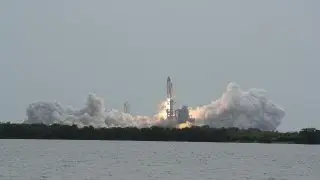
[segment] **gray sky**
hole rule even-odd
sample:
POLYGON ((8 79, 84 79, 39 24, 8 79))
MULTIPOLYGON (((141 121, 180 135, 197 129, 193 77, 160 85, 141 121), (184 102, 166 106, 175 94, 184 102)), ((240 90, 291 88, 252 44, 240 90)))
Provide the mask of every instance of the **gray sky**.
POLYGON ((0 104, 2 121, 18 121, 26 117, 25 110, 29 103, 40 100, 49 101, 57 100, 64 105, 70 105, 81 109, 89 92, 94 92, 105 99, 107 107, 121 108, 124 101, 128 100, 131 105, 131 111, 141 114, 152 115, 156 110, 156 106, 165 96, 166 76, 171 75, 179 103, 195 106, 208 103, 221 96, 230 81, 238 83, 243 89, 260 88, 267 90, 270 98, 285 109, 286 116, 278 130, 293 130, 312 126, 320 129, 320 119, 318 113, 320 109, 319 85, 320 43, 319 33, 320 3, 316 0, 279 0, 257 1, 167 0, 158 1, 144 0, 106 0, 73 0, 63 1, 33 0, 23 1, 1 0, 0 5, 0 79, 1 85, 0 104))

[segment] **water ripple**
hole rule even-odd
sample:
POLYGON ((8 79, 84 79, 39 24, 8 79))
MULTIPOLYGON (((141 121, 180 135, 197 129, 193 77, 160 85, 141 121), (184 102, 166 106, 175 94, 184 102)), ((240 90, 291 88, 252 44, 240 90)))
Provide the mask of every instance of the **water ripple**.
POLYGON ((188 143, 166 142, 148 142, 82 141, 10 140, 0 140, 0 179, 21 180, 32 180, 36 179, 47 180, 94 180, 99 179, 118 180, 137 179, 141 180, 166 179, 182 180, 191 179, 206 179, 223 180, 227 179, 244 180, 299 180, 303 179, 314 180, 318 180, 320 176, 319 166, 320 162, 320 146, 286 145, 242 144, 230 143, 226 144, 222 143, 188 143))

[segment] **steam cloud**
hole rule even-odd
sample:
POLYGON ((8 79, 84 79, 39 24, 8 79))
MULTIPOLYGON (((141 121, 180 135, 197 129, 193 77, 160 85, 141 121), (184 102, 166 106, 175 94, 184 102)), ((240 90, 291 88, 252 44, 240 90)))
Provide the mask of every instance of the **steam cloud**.
MULTIPOLYGON (((208 125, 211 127, 235 127, 247 129, 248 128, 258 128, 264 130, 274 130, 280 125, 281 121, 285 114, 284 110, 267 98, 266 91, 258 89, 251 89, 245 92, 240 89, 240 86, 234 83, 230 83, 227 88, 227 91, 223 94, 221 98, 207 105, 194 108, 190 108, 190 114, 195 120, 194 125, 208 125)), ((83 109, 78 110, 74 110, 70 108, 64 108, 57 102, 36 102, 29 105, 27 109, 27 115, 28 119, 23 123, 35 123, 52 124, 54 123, 70 125, 75 124, 80 127, 87 126, 92 126, 96 128, 103 127, 128 127, 132 126, 137 127, 148 127, 158 125, 178 126, 177 122, 168 122, 164 120, 165 116, 165 110, 162 106, 159 111, 159 113, 152 117, 144 116, 136 116, 113 109, 107 110, 105 109, 104 100, 94 94, 88 94, 86 105, 83 109)))

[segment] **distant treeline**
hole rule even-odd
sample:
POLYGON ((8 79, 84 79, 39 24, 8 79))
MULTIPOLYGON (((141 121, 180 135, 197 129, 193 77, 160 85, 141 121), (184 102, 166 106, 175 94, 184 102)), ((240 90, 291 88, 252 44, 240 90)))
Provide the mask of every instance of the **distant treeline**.
POLYGON ((210 128, 207 126, 186 128, 182 129, 157 127, 145 128, 137 128, 133 127, 123 128, 101 128, 97 129, 90 127, 79 128, 74 125, 72 126, 55 124, 49 126, 41 124, 22 124, 0 123, 0 139, 59 139, 82 140, 124 140, 147 141, 179 141, 202 142, 245 142, 268 143, 285 143, 308 144, 320 144, 320 130, 312 128, 307 128, 297 132, 289 132, 281 133, 283 132, 262 131, 255 129, 242 130, 237 128, 210 128))

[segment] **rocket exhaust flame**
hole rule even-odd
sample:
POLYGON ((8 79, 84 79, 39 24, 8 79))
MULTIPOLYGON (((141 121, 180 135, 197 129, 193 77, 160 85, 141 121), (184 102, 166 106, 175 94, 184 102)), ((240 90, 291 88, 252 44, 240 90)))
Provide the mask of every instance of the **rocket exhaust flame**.
POLYGON ((264 90, 254 89, 247 91, 242 91, 238 85, 234 83, 229 84, 226 91, 218 100, 214 101, 209 104, 193 108, 183 108, 178 111, 185 112, 177 115, 174 111, 173 106, 173 88, 170 76, 167 79, 167 99, 161 103, 158 113, 151 117, 145 116, 134 116, 130 114, 113 109, 107 110, 105 108, 103 99, 93 94, 89 94, 86 105, 83 109, 75 110, 68 108, 63 108, 58 102, 36 102, 29 105, 26 112, 28 119, 23 123, 36 123, 51 124, 56 123, 70 125, 75 124, 80 127, 87 126, 92 126, 96 128, 103 127, 127 127, 131 126, 138 127, 163 126, 181 128, 190 127, 196 125, 208 125, 211 127, 227 127, 250 128, 258 128, 262 130, 274 130, 280 125, 281 121, 285 114, 284 110, 272 101, 268 99, 264 90), (194 121, 180 121, 180 118, 188 120, 189 114, 194 118, 194 121), (171 118, 167 118, 169 113, 171 118))

